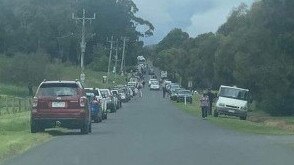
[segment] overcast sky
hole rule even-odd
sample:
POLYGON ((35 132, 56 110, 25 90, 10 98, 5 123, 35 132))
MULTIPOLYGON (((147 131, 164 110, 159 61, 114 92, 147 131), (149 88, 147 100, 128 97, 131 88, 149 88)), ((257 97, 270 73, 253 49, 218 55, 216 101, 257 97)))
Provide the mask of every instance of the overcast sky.
POLYGON ((140 11, 137 15, 152 22, 156 29, 155 30, 154 36, 144 39, 145 44, 154 44, 159 42, 171 29, 176 28, 180 28, 189 33, 193 37, 203 33, 210 32, 216 32, 219 26, 225 22, 233 8, 239 6, 243 2, 250 5, 256 0, 133 0, 137 5, 140 11))

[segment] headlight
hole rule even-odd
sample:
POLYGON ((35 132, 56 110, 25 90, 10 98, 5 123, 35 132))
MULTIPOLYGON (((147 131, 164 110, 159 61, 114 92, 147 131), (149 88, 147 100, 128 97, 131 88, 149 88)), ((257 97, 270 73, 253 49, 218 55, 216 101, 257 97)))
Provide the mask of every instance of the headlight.
POLYGON ((226 104, 222 103, 217 104, 221 107, 225 107, 225 105, 226 104))

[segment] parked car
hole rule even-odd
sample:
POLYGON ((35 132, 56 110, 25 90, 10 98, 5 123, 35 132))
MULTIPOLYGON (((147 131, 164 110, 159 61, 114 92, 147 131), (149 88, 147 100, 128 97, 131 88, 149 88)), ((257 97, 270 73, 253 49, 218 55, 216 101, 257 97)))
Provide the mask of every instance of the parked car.
POLYGON ((91 119, 96 123, 102 122, 103 116, 102 109, 100 103, 97 98, 95 93, 97 93, 97 90, 93 90, 92 88, 92 90, 88 88, 89 89, 85 89, 89 104, 89 108, 91 111, 91 119))
POLYGON ((178 90, 177 95, 177 102, 185 102, 185 98, 187 103, 188 101, 191 105, 193 100, 192 93, 190 90, 178 90))
POLYGON ((119 94, 119 90, 117 89, 113 89, 115 90, 111 90, 111 92, 113 96, 113 97, 117 98, 116 110, 117 109, 118 109, 122 107, 121 96, 119 94))
POLYGON ((150 79, 148 83, 149 88, 150 87, 152 82, 155 81, 157 81, 157 79, 150 79))
POLYGON ((167 90, 170 95, 175 89, 181 88, 180 87, 180 85, 175 83, 172 83, 168 85, 167 90))
POLYGON ((152 81, 150 86, 150 90, 160 90, 160 86, 158 81, 152 81))
POLYGON ((249 107, 249 90, 235 87, 225 86, 221 86, 219 90, 217 103, 216 104, 216 108, 214 111, 214 116, 217 117, 220 115, 224 115, 233 116, 239 117, 242 120, 246 120, 247 116, 247 112, 249 107))
POLYGON ((81 129, 81 133, 88 134, 91 130, 91 119, 90 112, 88 106, 88 101, 84 89, 79 81, 43 81, 39 86, 33 100, 31 116, 31 132, 33 133, 45 131, 46 128, 51 128, 57 126, 72 129, 81 129))
POLYGON ((109 89, 100 89, 102 96, 105 100, 107 105, 107 110, 110 110, 110 113, 112 113, 116 112, 116 103, 117 103, 115 99, 112 95, 109 89))
POLYGON ((102 114, 102 118, 103 120, 107 119, 108 114, 106 105, 104 105, 105 100, 102 96, 101 92, 99 88, 85 88, 87 92, 87 90, 93 90, 97 101, 99 102, 102 114))
POLYGON ((182 88, 179 88, 175 89, 172 93, 171 91, 170 98, 172 101, 176 101, 177 99, 177 95, 179 90, 184 90, 182 88))

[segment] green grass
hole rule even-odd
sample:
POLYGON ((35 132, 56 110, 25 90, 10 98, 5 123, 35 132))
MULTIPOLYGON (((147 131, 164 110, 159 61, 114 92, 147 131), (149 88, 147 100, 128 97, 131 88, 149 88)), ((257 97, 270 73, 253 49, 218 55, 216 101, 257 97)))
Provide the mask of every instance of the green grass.
MULTIPOLYGON (((211 123, 218 125, 222 127, 234 130, 241 132, 257 134, 276 135, 294 135, 294 129, 291 128, 293 127, 287 126, 283 126, 280 124, 270 124, 272 120, 276 120, 280 122, 283 121, 290 125, 294 123, 294 117, 289 117, 269 118, 269 119, 259 123, 250 121, 250 120, 243 121, 238 118, 234 117, 229 117, 221 116, 217 118, 209 116, 208 119, 211 123)), ((199 96, 194 96, 193 104, 189 104, 189 102, 186 106, 182 103, 175 103, 178 108, 192 115, 200 118, 201 116, 201 111, 200 107, 199 96)))
POLYGON ((50 138, 50 135, 43 133, 31 134, 30 131, 30 112, 22 112, 24 113, 20 113, 0 116, 0 160, 3 160, 25 151, 32 147, 45 141, 50 138))

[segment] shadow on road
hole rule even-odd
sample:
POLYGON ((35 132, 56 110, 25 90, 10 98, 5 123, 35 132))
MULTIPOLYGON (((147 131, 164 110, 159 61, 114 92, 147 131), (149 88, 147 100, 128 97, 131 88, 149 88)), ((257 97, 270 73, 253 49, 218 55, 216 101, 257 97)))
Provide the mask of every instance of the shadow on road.
POLYGON ((51 130, 46 130, 46 134, 47 133, 52 136, 61 136, 76 135, 83 135, 79 132, 81 131, 70 130, 58 129, 49 129, 51 130))

